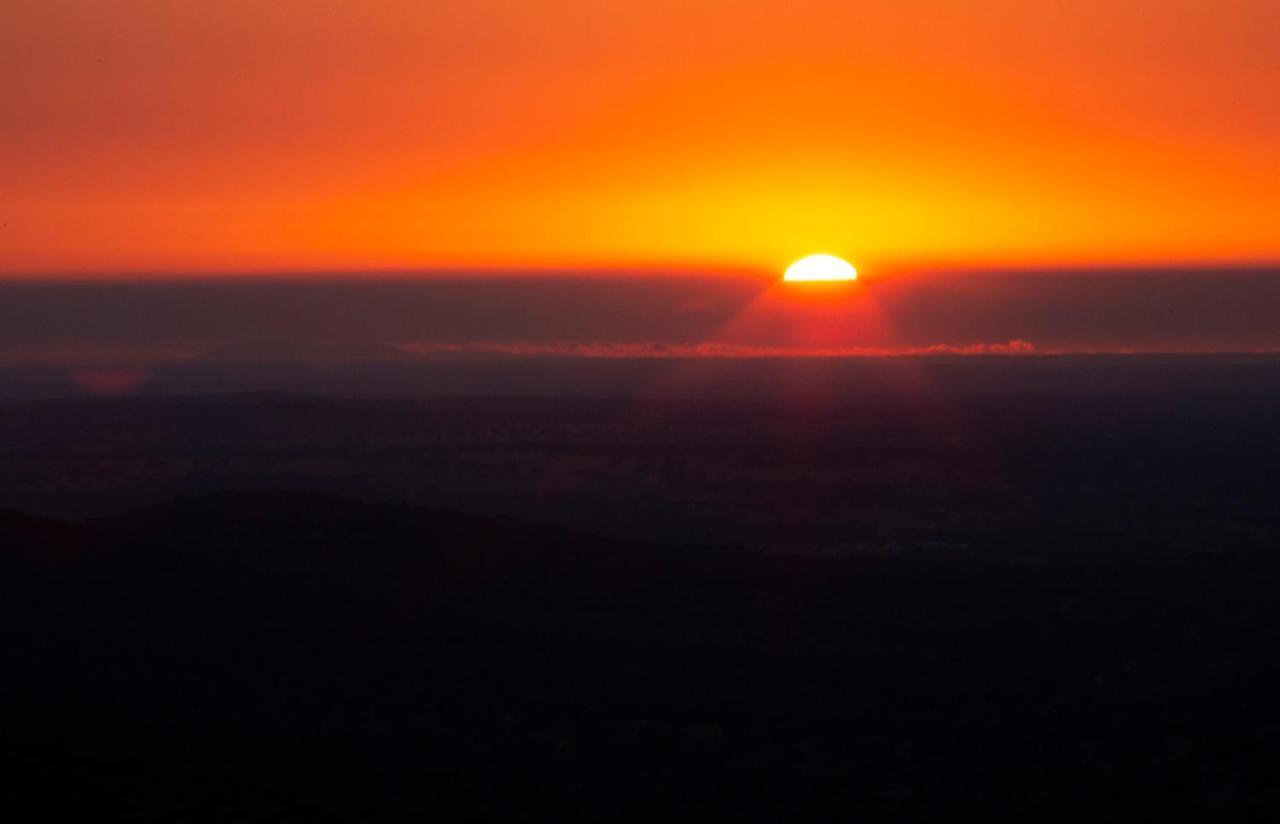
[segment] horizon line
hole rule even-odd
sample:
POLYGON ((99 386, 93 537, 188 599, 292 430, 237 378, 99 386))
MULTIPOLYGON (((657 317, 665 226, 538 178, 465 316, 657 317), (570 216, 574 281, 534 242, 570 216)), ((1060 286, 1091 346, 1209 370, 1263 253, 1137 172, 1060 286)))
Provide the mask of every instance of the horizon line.
MULTIPOLYGON (((15 284, 197 283, 300 283, 313 282, 396 283, 465 281, 544 280, 577 280, 582 281, 694 279, 703 280, 781 280, 784 267, 776 270, 762 266, 691 264, 523 265, 436 266, 432 267, 241 268, 56 270, 0 273, 0 286, 15 284)), ((1077 262, 1008 264, 917 263, 859 267, 859 278, 873 280, 885 277, 1098 274, 1121 273, 1280 273, 1280 258, 1247 260, 1077 262)))

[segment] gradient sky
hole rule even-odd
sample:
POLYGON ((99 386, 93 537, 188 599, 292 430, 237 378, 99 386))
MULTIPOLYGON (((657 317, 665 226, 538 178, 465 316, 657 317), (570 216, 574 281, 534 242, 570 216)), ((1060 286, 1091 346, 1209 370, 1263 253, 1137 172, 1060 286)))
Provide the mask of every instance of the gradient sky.
POLYGON ((774 271, 811 250, 839 252, 873 273, 914 266, 1244 262, 1280 259, 1280 5, 1274 0, 1081 0, 1054 4, 1009 0, 789 0, 5 0, 0 10, 0 274, 493 267, 696 267, 774 271))

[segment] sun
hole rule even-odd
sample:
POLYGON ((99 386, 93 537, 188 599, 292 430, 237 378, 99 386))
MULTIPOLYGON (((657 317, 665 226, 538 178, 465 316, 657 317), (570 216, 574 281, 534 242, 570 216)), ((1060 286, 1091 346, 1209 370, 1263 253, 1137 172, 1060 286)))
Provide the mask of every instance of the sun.
POLYGON ((851 264, 837 257, 826 254, 814 254, 798 260, 786 269, 783 280, 789 282, 819 282, 852 281, 857 279, 857 271, 851 264))

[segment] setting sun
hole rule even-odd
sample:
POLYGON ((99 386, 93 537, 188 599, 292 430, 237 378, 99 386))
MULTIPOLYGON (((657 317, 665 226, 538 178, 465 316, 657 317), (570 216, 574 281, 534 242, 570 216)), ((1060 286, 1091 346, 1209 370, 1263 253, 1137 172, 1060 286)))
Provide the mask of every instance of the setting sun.
POLYGON ((787 269, 784 275, 784 281, 793 282, 816 282, 852 281, 857 279, 857 271, 851 264, 835 256, 824 254, 816 254, 798 260, 787 269))

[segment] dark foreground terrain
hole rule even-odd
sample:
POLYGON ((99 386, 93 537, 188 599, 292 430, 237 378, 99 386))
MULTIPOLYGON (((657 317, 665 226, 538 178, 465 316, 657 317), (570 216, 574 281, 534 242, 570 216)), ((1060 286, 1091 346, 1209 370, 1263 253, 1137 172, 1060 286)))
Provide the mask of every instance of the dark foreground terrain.
MULTIPOLYGON (((1073 529, 1106 534, 1113 543, 1152 542, 1203 551, 1271 540, 1280 526, 1275 479, 1280 452, 1280 356, 1065 357, 654 362, 581 359, 458 361, 437 364, 433 371, 384 374, 370 364, 312 371, 325 381, 297 394, 155 395, 112 399, 0 400, 0 508, 61 518, 98 517, 188 496, 224 491, 287 490, 527 518, 598 534, 668 543, 706 543, 790 553, 833 555, 983 545, 1011 534, 1073 529), (463 392, 471 381, 499 394, 469 397, 314 394, 356 384, 359 378, 383 391, 463 392), (513 398, 516 389, 544 393, 513 398)), ((235 384, 244 375, 217 373, 207 385, 235 384)))
POLYGON ((855 380, 827 394, 657 399, 342 400, 280 395, 17 401, 0 406, 0 742, 6 798, 93 811, 97 820, 303 820, 636 818, 730 810, 740 820, 777 820, 822 811, 1036 811, 1137 808, 1141 816, 1204 807, 1271 809, 1280 801, 1280 519, 1274 471, 1280 464, 1280 373, 1275 361, 1187 361, 1158 364, 952 364, 945 390, 907 380, 871 391, 855 380))
POLYGON ((1272 545, 1209 553, 1168 553, 1153 545, 1104 546, 1084 534, 1031 533, 978 554, 920 553, 887 557, 811 558, 722 549, 629 544, 517 521, 297 494, 256 493, 187 499, 113 518, 72 523, 3 515, 3 746, 11 788, 53 807, 86 804, 106 820, 367 820, 404 814, 641 816, 664 809, 731 809, 747 819, 776 820, 803 810, 964 804, 1003 809, 1122 803, 1145 806, 1276 804, 1280 749, 1279 564, 1272 545))

